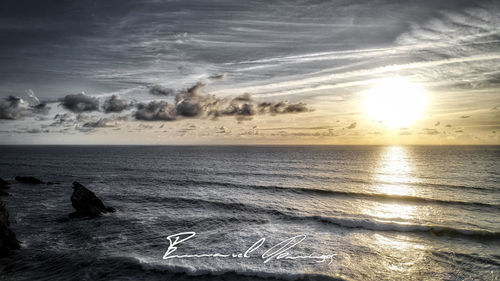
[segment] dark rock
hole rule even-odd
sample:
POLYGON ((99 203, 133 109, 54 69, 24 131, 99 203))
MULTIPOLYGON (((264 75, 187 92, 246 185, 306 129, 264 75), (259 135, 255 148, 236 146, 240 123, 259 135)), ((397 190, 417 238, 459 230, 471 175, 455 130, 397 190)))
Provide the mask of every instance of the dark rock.
POLYGON ((21 176, 16 176, 15 179, 16 180, 22 183, 31 184, 43 184, 44 182, 34 177, 30 176, 25 177, 21 176))
POLYGON ((15 233, 10 229, 9 214, 3 202, 0 200, 0 256, 7 256, 13 253, 12 251, 20 248, 20 242, 16 238, 15 233))
POLYGON ((55 220, 58 222, 65 222, 69 221, 69 218, 65 217, 62 217, 55 220))
POLYGON ((0 179, 0 188, 6 189, 9 188, 10 184, 10 183, 6 181, 1 178, 0 179))
POLYGON ((100 215, 101 213, 114 212, 115 210, 114 208, 105 206, 101 200, 91 191, 79 183, 75 181, 73 184, 73 193, 71 198, 72 205, 76 211, 76 212, 70 214, 69 217, 75 217, 79 218, 84 217, 95 217, 100 215))

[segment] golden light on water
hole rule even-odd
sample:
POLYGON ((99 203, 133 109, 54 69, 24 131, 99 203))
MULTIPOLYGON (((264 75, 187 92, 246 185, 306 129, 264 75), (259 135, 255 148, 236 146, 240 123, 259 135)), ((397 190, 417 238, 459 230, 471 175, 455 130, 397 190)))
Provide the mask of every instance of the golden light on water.
POLYGON ((409 155, 404 147, 395 146, 385 148, 381 155, 374 174, 375 192, 392 195, 414 195, 416 191, 407 184, 415 181, 412 175, 413 173, 413 166, 409 159, 409 155))
POLYGON ((375 244, 379 251, 387 252, 382 260, 380 261, 387 270, 391 271, 404 272, 407 276, 411 276, 414 272, 419 270, 420 268, 419 264, 424 260, 423 250, 426 248, 420 244, 414 243, 405 235, 398 235, 395 237, 391 237, 384 235, 374 234, 375 244))
MULTIPOLYGON (((372 192, 378 194, 405 196, 415 196, 415 190, 407 184, 416 180, 413 177, 413 166, 411 162, 406 148, 395 146, 385 148, 381 153, 378 163, 374 171, 373 178, 372 192)), ((399 222, 413 219, 416 215, 417 211, 417 207, 400 202, 382 202, 372 201, 362 208, 361 212, 384 221, 398 220, 399 222)))
POLYGON ((392 220, 396 219, 403 220, 409 220, 413 218, 417 210, 415 206, 411 206, 403 204, 387 203, 374 203, 368 208, 364 209, 364 213, 368 214, 368 215, 386 220, 392 220))
POLYGON ((380 81, 371 89, 365 93, 365 111, 369 118, 383 123, 383 124, 393 128, 397 128, 410 125, 422 117, 427 105, 427 98, 424 91, 419 85, 402 78, 394 78, 384 79, 380 81))
MULTIPOLYGON (((383 267, 386 272, 390 272, 401 278, 411 276, 417 274, 425 264, 425 247, 404 234, 389 234, 377 233, 372 236, 371 247, 377 252, 381 253, 381 258, 376 262, 383 267)), ((372 192, 379 194, 407 196, 415 196, 415 190, 408 184, 417 180, 414 177, 414 166, 409 151, 404 147, 399 147, 388 147, 381 151, 379 158, 378 163, 373 172, 373 178, 374 182, 372 192)), ((374 201, 365 205, 361 211, 363 214, 371 216, 377 222, 383 224, 389 224, 410 225, 415 223, 419 218, 419 207, 412 204, 407 204, 403 201, 374 201)))

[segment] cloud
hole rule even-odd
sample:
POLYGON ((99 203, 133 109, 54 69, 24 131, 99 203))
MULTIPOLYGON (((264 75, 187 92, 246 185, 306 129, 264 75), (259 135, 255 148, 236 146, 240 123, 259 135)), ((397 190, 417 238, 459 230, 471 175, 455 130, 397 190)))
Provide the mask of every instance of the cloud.
POLYGON ((153 95, 160 96, 170 96, 175 94, 174 90, 169 88, 166 88, 160 85, 154 85, 149 89, 149 93, 153 95))
POLYGON ((117 120, 113 118, 102 118, 96 121, 84 123, 82 127, 89 128, 100 128, 113 127, 117 126, 117 120))
POLYGON ((44 103, 40 103, 40 104, 33 106, 30 107, 31 111, 36 114, 48 114, 50 107, 46 106, 48 105, 44 103))
POLYGON ((261 113, 266 113, 268 112, 272 114, 298 113, 303 112, 309 111, 306 104, 301 102, 294 104, 290 104, 286 101, 282 101, 278 102, 263 102, 258 105, 259 111, 261 113))
POLYGON ((46 129, 44 130, 37 128, 31 128, 33 129, 29 129, 24 132, 25 133, 37 134, 42 133, 50 133, 50 130, 46 129))
POLYGON ((38 98, 30 88, 26 93, 28 97, 28 101, 30 104, 35 106, 40 104, 40 102, 38 98))
POLYGON ((73 119, 73 115, 70 113, 64 113, 60 114, 56 114, 54 117, 54 121, 55 120, 50 126, 63 126, 68 127, 73 125, 75 121, 75 119, 73 119))
POLYGON ((4 100, 0 103, 0 119, 7 119, 14 120, 19 119, 23 116, 24 116, 29 107, 27 103, 22 99, 18 97, 10 96, 4 100))
POLYGON ((157 120, 172 121, 176 119, 175 106, 165 101, 152 101, 146 104, 142 103, 137 104, 137 110, 135 113, 135 118, 139 120, 144 120, 153 121, 157 120))
POLYGON ((124 100, 118 95, 112 95, 112 96, 105 100, 104 104, 103 105, 103 109, 105 113, 117 112, 121 112, 128 109, 132 107, 132 103, 128 101, 124 100))
POLYGON ((251 95, 252 94, 246 93, 243 94, 234 98, 233 101, 242 102, 249 102, 253 101, 253 99, 251 95))
POLYGON ((148 103, 141 103, 137 104, 137 110, 135 114, 136 119, 141 120, 158 120, 171 121, 176 120, 181 117, 190 118, 217 118, 223 116, 234 116, 239 120, 246 120, 257 114, 275 114, 298 113, 310 111, 306 104, 302 102, 291 104, 286 101, 274 102, 266 102, 256 103, 250 94, 246 93, 240 96, 233 98, 220 98, 214 95, 206 94, 201 93, 206 84, 198 83, 192 87, 176 94, 174 103, 170 103, 166 101, 152 101, 148 103))
POLYGON ((448 128, 452 127, 452 125, 448 124, 444 126, 448 128))
POLYGON ((464 119, 469 118, 472 116, 465 115, 464 116, 460 116, 460 118, 464 119))
POLYGON ((45 104, 39 104, 31 106, 20 97, 9 96, 9 97, 1 101, 0 102, 0 119, 15 120, 19 119, 26 116, 31 116, 34 114, 48 114, 49 107, 45 104))
POLYGON ((438 135, 440 132, 435 129, 424 128, 423 130, 425 134, 430 135, 438 135))
POLYGON ((97 98, 89 96, 82 92, 83 93, 72 95, 68 95, 61 99, 61 105, 65 108, 73 112, 78 113, 92 111, 97 111, 99 108, 99 102, 97 98))
POLYGON ((216 74, 209 77, 209 79, 216 80, 225 80, 227 75, 225 74, 227 73, 222 73, 224 74, 216 74))
POLYGON ((439 121, 435 123, 434 126, 439 126, 440 125, 440 121, 439 121))
POLYGON ((221 128, 220 126, 216 132, 216 134, 231 134, 231 130, 224 126, 221 126, 221 128))
POLYGON ((354 122, 350 124, 347 128, 348 129, 353 129, 357 127, 357 122, 354 122))

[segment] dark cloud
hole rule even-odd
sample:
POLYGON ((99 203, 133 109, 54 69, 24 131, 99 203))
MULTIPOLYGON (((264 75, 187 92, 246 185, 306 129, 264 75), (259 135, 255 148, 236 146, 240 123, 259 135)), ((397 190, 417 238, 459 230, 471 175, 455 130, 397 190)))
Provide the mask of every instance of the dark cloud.
POLYGON ((48 105, 44 103, 40 103, 40 104, 33 106, 31 106, 31 109, 33 113, 38 114, 48 114, 50 107, 46 106, 48 105))
POLYGON ((154 85, 149 89, 149 93, 153 95, 160 96, 170 96, 175 94, 175 91, 172 89, 163 87, 163 86, 158 85, 154 85))
POLYGON ((435 123, 434 126, 439 126, 440 125, 440 121, 439 121, 435 123))
POLYGON ((0 119, 15 120, 19 119, 26 116, 31 116, 34 114, 47 114, 50 108, 45 104, 39 104, 31 106, 21 98, 12 96, 11 96, 1 101, 0 102, 0 119))
POLYGON ((305 112, 310 110, 305 103, 299 103, 291 104, 286 101, 276 102, 262 102, 257 104, 253 99, 251 95, 247 93, 233 98, 220 98, 214 95, 207 94, 203 94, 202 91, 205 85, 202 83, 197 83, 196 85, 186 90, 177 93, 175 97, 175 103, 170 103, 166 101, 152 101, 148 103, 141 103, 137 105, 136 119, 143 120, 158 120, 173 121, 180 117, 193 118, 215 118, 223 116, 234 116, 239 120, 246 120, 257 114, 280 114, 305 112))
POLYGON ((444 126, 447 127, 449 128, 453 126, 449 124, 448 124, 444 126))
POLYGON ((295 104, 290 104, 286 101, 282 101, 278 102, 263 102, 258 105, 259 111, 261 113, 281 114, 288 113, 297 113, 309 111, 305 103, 300 102, 295 104))
POLYGON ((454 132, 459 133, 463 133, 465 131, 461 130, 457 130, 454 132))
POLYGON ((9 96, 9 97, 4 100, 0 103, 0 119, 5 119, 14 120, 19 119, 25 115, 29 107, 27 103, 22 99, 18 97, 9 96))
POLYGON ((29 129, 24 132, 27 133, 36 134, 43 133, 50 133, 50 130, 46 129, 43 130, 38 128, 31 128, 33 129, 29 129))
POLYGON ((252 94, 246 93, 243 94, 234 98, 233 101, 242 102, 249 102, 253 101, 253 99, 251 95, 252 94))
POLYGON ((460 118, 464 119, 469 118, 472 116, 465 115, 464 116, 460 116, 460 118))
POLYGON ((353 129, 357 127, 357 122, 354 122, 350 124, 347 128, 348 129, 353 129))
POLYGON ((54 121, 55 120, 50 126, 66 126, 64 127, 72 126, 75 121, 72 114, 70 113, 64 113, 60 114, 56 114, 54 117, 54 121))
POLYGON ((146 104, 142 103, 137 104, 137 110, 135 113, 135 118, 139 120, 148 120, 153 121, 157 120, 172 121, 176 119, 176 115, 175 106, 165 101, 152 101, 146 104))
POLYGON ((218 74, 210 76, 209 78, 213 80, 222 80, 226 79, 226 73, 222 73, 224 74, 218 74))
POLYGON ((84 93, 79 93, 81 94, 69 95, 65 96, 61 101, 61 105, 65 108, 73 112, 78 113, 92 111, 97 111, 99 108, 99 102, 97 98, 89 96, 84 93))
POLYGON ((121 99, 121 97, 117 95, 112 95, 112 96, 106 99, 103 105, 103 108, 104 112, 108 113, 115 112, 121 112, 128 109, 132 107, 133 105, 132 103, 126 100, 121 99))
POLYGON ((199 83, 194 86, 190 88, 186 91, 183 91, 176 95, 175 102, 176 100, 176 113, 181 116, 188 117, 195 117, 199 116, 203 113, 210 115, 214 114, 220 106, 221 101, 222 100, 212 95, 201 95, 201 91, 205 85, 201 83, 199 83))

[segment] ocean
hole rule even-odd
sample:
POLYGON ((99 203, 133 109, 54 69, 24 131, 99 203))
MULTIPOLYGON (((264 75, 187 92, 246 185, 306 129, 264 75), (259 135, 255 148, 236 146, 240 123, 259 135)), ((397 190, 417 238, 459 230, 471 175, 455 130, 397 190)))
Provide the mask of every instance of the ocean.
POLYGON ((10 213, 11 227, 23 245, 13 256, 0 260, 0 280, 398 280, 500 280, 500 146, 0 146, 0 177, 12 182, 8 197, 2 197, 10 213), (93 191, 105 204, 116 208, 117 212, 90 219, 57 220, 74 211, 70 199, 73 181, 77 181, 93 191), (13 181, 16 175, 29 176, 57 183, 53 185, 28 185, 13 181))

